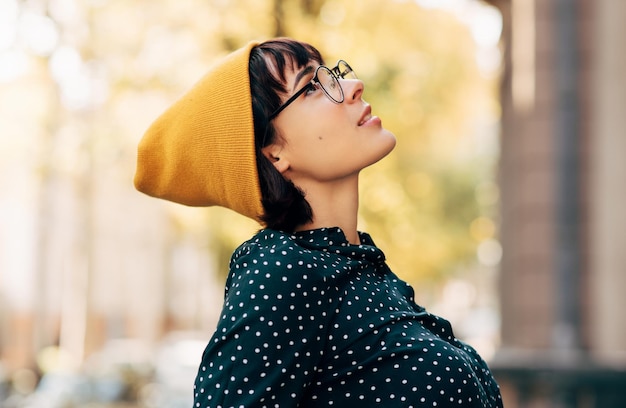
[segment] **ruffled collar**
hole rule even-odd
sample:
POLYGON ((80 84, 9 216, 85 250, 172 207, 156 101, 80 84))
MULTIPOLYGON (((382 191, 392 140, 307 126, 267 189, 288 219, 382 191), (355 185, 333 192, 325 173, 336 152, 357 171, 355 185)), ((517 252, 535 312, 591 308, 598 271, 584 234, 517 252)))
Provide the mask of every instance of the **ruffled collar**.
POLYGON ((300 246, 313 250, 318 250, 326 252, 339 254, 357 260, 364 260, 375 263, 381 263, 385 261, 385 254, 375 244, 370 235, 364 232, 359 232, 360 245, 350 244, 342 229, 338 227, 322 228, 295 232, 291 235, 292 239, 296 240, 300 246))

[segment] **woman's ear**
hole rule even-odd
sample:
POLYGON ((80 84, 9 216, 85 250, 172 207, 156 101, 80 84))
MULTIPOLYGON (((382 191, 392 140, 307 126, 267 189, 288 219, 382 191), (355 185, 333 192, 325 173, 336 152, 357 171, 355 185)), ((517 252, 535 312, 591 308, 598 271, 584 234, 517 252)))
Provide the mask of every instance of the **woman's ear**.
POLYGON ((289 169, 289 164, 285 157, 281 154, 283 150, 283 147, 276 144, 272 144, 263 148, 262 151, 263 155, 273 164, 277 171, 283 174, 289 169))

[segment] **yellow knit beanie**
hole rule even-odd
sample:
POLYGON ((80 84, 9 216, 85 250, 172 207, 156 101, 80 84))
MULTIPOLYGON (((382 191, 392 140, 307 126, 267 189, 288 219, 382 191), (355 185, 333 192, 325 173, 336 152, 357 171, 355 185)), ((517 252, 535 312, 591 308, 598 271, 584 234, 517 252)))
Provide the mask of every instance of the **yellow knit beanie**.
POLYGON ((148 129, 139 144, 136 170, 134 183, 137 190, 152 196, 191 206, 223 206, 258 221, 263 212, 255 154, 253 116, 248 66, 250 51, 258 42, 251 42, 245 46, 235 51, 210 68, 203 78, 179 100, 162 114, 148 129))

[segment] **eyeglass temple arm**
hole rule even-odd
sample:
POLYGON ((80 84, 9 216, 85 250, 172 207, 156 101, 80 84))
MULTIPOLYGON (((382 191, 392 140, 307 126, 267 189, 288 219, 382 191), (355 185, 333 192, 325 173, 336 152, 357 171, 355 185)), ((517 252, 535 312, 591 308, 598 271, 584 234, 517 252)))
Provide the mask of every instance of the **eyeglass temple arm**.
POLYGON ((276 117, 283 110, 309 88, 309 86, 313 86, 313 82, 312 81, 309 85, 305 86, 293 95, 284 103, 278 108, 269 116, 268 121, 270 121, 276 117))

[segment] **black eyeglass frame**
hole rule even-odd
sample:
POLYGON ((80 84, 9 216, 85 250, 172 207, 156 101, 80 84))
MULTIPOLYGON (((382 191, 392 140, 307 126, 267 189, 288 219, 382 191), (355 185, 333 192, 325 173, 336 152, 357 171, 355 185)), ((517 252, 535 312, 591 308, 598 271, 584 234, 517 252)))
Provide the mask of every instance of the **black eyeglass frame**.
POLYGON ((339 81, 339 79, 344 79, 348 74, 352 73, 352 78, 356 79, 357 77, 352 68, 346 61, 340 59, 334 68, 328 68, 327 66, 321 65, 316 68, 314 76, 312 78, 308 83, 295 93, 269 116, 268 121, 272 120, 303 93, 311 87, 318 84, 326 96, 332 101, 339 104, 343 102, 345 98, 343 90, 339 81), (318 74, 320 69, 326 70, 337 82, 341 95, 341 99, 337 100, 332 96, 330 94, 321 83, 318 78, 318 74), (340 64, 344 65, 346 69, 342 73, 339 69, 340 64))

